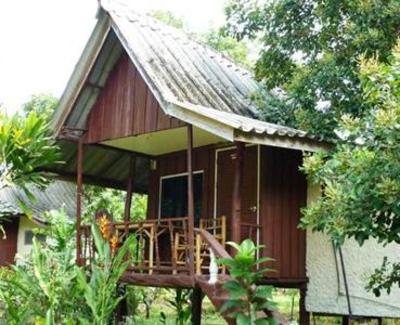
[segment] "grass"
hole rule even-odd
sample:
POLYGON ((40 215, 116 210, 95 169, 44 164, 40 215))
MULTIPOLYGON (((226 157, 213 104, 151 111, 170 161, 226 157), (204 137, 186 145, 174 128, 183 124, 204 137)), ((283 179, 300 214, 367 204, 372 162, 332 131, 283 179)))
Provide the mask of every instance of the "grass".
MULTIPOLYGON (((175 325, 175 310, 165 301, 173 296, 173 291, 167 291, 158 297, 152 306, 150 318, 146 319, 142 318, 144 314, 142 308, 139 308, 139 314, 134 324, 143 325, 150 325, 161 324, 160 319, 160 311, 164 312, 167 316, 166 325, 175 325)), ((297 321, 298 319, 299 307, 298 303, 299 299, 299 294, 298 290, 292 289, 276 289, 274 297, 275 302, 278 304, 278 310, 289 320, 292 314, 297 321)), ((203 301, 202 324, 205 325, 221 325, 226 324, 207 297, 203 301)), ((311 317, 311 324, 316 325, 341 325, 341 317, 319 317, 311 317)), ((384 325, 400 325, 400 320, 392 320, 388 319, 383 322, 384 325)), ((355 324, 373 325, 377 324, 377 320, 372 320, 363 323, 354 321, 350 324, 355 324)))

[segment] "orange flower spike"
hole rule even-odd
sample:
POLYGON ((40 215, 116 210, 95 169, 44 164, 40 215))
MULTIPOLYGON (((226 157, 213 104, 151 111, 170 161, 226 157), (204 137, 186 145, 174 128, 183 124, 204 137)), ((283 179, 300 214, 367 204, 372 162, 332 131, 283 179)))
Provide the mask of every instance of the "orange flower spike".
POLYGON ((118 235, 116 232, 111 238, 110 240, 111 250, 113 254, 114 254, 118 247, 119 240, 118 235))
POLYGON ((110 237, 109 230, 110 221, 108 220, 107 216, 103 215, 103 216, 99 218, 98 224, 101 232, 104 239, 108 239, 110 237))

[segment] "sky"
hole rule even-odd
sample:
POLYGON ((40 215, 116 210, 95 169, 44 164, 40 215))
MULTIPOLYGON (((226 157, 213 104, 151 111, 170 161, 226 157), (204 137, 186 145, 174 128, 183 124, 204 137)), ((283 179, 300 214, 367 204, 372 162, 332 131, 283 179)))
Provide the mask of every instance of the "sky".
MULTIPOLYGON (((62 93, 77 61, 96 22, 97 0, 0 0, 0 103, 11 112, 15 111, 34 94, 47 93, 59 97, 62 93)), ((125 0, 137 2, 137 11, 146 12, 157 9, 169 10, 185 20, 189 29, 200 32, 212 27, 220 26, 224 21, 223 8, 225 0, 125 0)))

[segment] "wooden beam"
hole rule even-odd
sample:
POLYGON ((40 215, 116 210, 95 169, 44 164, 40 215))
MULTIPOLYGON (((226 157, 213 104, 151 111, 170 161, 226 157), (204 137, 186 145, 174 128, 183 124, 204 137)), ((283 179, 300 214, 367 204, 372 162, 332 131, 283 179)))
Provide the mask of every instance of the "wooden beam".
POLYGON ((121 282, 142 286, 160 287, 171 288, 193 288, 193 278, 189 275, 181 274, 175 275, 153 274, 149 274, 137 273, 134 271, 126 271, 121 278, 121 282))
POLYGON ((192 294, 191 301, 192 299, 192 313, 191 320, 193 325, 201 325, 202 304, 203 296, 202 290, 197 287, 193 289, 192 294))
POLYGON ((342 325, 350 325, 351 321, 350 323, 350 317, 348 316, 343 316, 342 319, 342 325))
POLYGON ((309 325, 310 323, 310 315, 306 309, 306 305, 305 303, 307 288, 306 284, 305 284, 300 288, 300 292, 299 311, 299 315, 300 325, 309 325))
POLYGON ((241 191, 243 180, 244 153, 245 149, 245 145, 241 142, 236 142, 236 152, 234 157, 235 161, 234 174, 234 179, 232 201, 232 205, 231 228, 231 240, 234 242, 239 243, 241 239, 241 231, 240 227, 241 219, 241 191))
POLYGON ((193 284, 194 282, 195 269, 194 264, 194 205, 194 201, 193 178, 193 129, 192 125, 187 125, 187 159, 188 181, 188 191, 187 195, 188 201, 188 234, 189 256, 189 266, 190 274, 193 278, 193 284))
POLYGON ((124 214, 125 232, 125 236, 127 236, 129 232, 128 226, 128 222, 130 221, 131 212, 130 214, 132 204, 133 184, 135 175, 136 159, 137 158, 133 155, 132 154, 130 161, 129 173, 128 175, 127 186, 125 204, 124 214))
POLYGON ((77 170, 76 179, 77 186, 76 197, 76 261, 77 265, 81 265, 81 257, 82 252, 81 241, 81 219, 82 207, 83 185, 83 142, 81 138, 78 144, 77 170))

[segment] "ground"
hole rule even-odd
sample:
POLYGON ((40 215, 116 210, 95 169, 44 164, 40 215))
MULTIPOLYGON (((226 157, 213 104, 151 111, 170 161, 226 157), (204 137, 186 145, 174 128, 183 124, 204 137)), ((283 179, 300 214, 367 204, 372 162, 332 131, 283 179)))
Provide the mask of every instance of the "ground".
MULTIPOLYGON (((167 316, 166 325, 172 325, 176 324, 175 319, 175 311, 170 307, 165 304, 166 296, 163 294, 157 299, 152 306, 151 314, 149 319, 136 319, 135 324, 142 325, 151 325, 160 324, 160 312, 163 311, 167 316)), ((296 318, 298 315, 298 304, 299 296, 297 291, 292 289, 276 289, 275 300, 279 306, 278 308, 283 315, 288 319, 290 319, 292 312, 292 301, 294 301, 293 314, 296 318)), ((219 315, 207 297, 205 297, 203 304, 202 325, 221 325, 225 324, 224 320, 219 315)), ((337 325, 341 324, 341 318, 337 317, 316 317, 311 320, 312 325, 337 325)), ((400 320, 384 320, 384 325, 400 325, 400 320)), ((378 323, 375 321, 370 321, 363 324, 366 325, 374 325, 378 323)), ((352 322, 352 324, 361 324, 360 322, 352 322)), ((143 314, 143 310, 141 310, 141 314, 143 314)), ((170 296, 170 293, 165 294, 170 296)))

